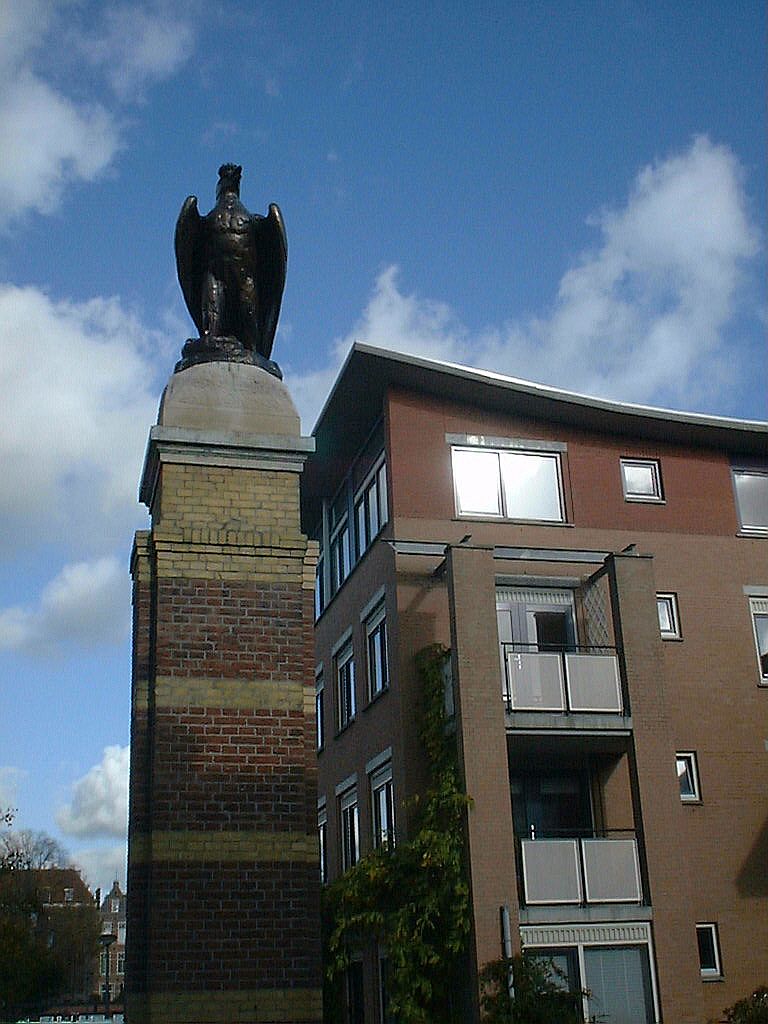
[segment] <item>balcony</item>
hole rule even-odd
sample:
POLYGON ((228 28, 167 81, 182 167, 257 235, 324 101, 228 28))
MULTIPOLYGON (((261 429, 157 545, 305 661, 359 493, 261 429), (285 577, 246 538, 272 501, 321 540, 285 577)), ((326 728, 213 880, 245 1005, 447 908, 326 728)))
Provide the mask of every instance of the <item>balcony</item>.
POLYGON ((636 838, 626 836, 610 838, 559 838, 525 839, 520 842, 524 903, 528 905, 580 905, 631 903, 638 904, 642 902, 642 888, 636 838))
POLYGON ((559 720, 551 723, 573 728, 580 724, 573 719, 581 716, 583 724, 593 728, 629 726, 623 700, 617 655, 614 647, 574 647, 566 650, 544 651, 534 644, 504 643, 502 647, 503 663, 503 696, 510 714, 520 719, 531 720, 532 714, 555 716, 559 720), (611 719, 600 722, 600 716, 611 719))

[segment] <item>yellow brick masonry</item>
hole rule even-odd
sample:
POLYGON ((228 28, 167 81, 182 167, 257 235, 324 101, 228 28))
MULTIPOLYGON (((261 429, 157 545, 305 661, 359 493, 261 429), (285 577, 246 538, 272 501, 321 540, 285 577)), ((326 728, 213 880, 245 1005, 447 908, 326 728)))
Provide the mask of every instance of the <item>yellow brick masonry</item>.
POLYGON ((132 836, 131 856, 136 864, 151 861, 191 863, 216 861, 237 862, 301 862, 308 863, 317 862, 319 855, 318 839, 316 833, 276 832, 249 830, 228 831, 224 830, 192 831, 171 830, 140 834, 132 836))
POLYGON ((217 534, 229 532, 265 533, 297 537, 301 536, 299 516, 299 474, 274 470, 167 463, 162 466, 162 484, 154 512, 156 523, 161 522, 166 530, 182 529, 186 537, 191 529, 214 530, 217 534))
POLYGON ((137 1021, 160 1020, 167 1024, 220 1024, 223 1020, 230 1024, 302 1024, 319 1020, 322 1013, 322 996, 318 989, 261 989, 257 991, 213 991, 178 993, 158 993, 150 995, 146 1001, 149 1006, 140 1006, 145 1001, 137 998, 134 1003, 137 1021))

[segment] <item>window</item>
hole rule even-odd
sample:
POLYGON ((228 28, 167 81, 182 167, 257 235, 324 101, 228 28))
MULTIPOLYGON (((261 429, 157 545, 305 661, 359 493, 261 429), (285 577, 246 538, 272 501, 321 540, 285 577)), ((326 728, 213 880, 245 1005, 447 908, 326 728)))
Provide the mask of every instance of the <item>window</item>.
POLYGON ((383 602, 366 621, 367 670, 368 674, 368 696, 371 701, 389 686, 385 608, 383 602))
POLYGON ((64 904, 72 904, 74 901, 74 888, 64 888, 64 904))
POLYGON ((119 898, 112 898, 110 901, 110 908, 111 908, 110 912, 113 914, 119 914, 120 904, 119 898))
POLYGON ((621 459, 620 462, 624 497, 626 501, 649 502, 660 502, 664 500, 661 477, 660 464, 658 460, 640 459, 621 459))
POLYGON ((362 961, 352 961, 346 971, 346 1024, 365 1024, 363 966, 362 961))
POLYGON ((763 684, 768 685, 768 597, 751 597, 750 606, 760 677, 763 684))
POLYGON ((336 656, 337 723, 339 731, 343 729, 354 719, 356 711, 355 678, 353 652, 352 644, 350 640, 336 656))
POLYGON ((388 510, 386 464, 381 462, 357 493, 354 502, 356 533, 356 549, 357 559, 362 556, 388 520, 388 510))
POLYGON ((100 974, 106 976, 108 972, 108 968, 109 964, 108 959, 108 955, 106 951, 102 951, 99 955, 99 970, 100 974))
POLYGON ((737 508, 741 529, 745 532, 763 535, 768 535, 768 469, 759 470, 733 469, 733 476, 737 508))
POLYGON ((314 600, 314 616, 316 621, 320 617, 325 607, 324 561, 324 559, 321 555, 318 560, 315 577, 314 600))
POLYGON ((700 802, 700 794, 696 752, 677 752, 676 757, 676 764, 680 793, 681 802, 700 802))
POLYGON ((660 634, 663 640, 682 639, 677 602, 677 595, 673 593, 658 593, 656 597, 660 634))
POLYGON ((723 976, 722 970, 717 923, 701 923, 696 925, 696 931, 698 946, 701 979, 719 979, 723 976))
POLYGON ((324 801, 318 805, 318 829, 319 851, 319 862, 320 880, 321 884, 327 883, 327 814, 325 802, 324 801))
POLYGON ((393 847, 395 843, 395 829, 392 772, 391 763, 383 766, 373 773, 370 778, 373 834, 373 847, 393 847))
POLYGON ((318 750, 322 749, 324 745, 324 681, 322 669, 316 672, 315 683, 316 736, 316 745, 318 750))
POLYGON ((559 451, 492 450, 487 448, 453 447, 452 460, 457 513, 461 515, 487 516, 555 522, 564 521, 559 451))
POLYGON ((125 972, 125 954, 121 952, 118 952, 117 957, 117 974, 122 976, 125 972))
POLYGON ((351 571, 350 550, 350 539, 348 521, 345 515, 332 534, 330 542, 331 574, 331 587, 333 594, 339 589, 351 571))
POLYGON ((341 867, 344 872, 352 867, 358 862, 360 855, 359 830, 359 818, 357 798, 357 791, 353 788, 342 794, 339 801, 341 837, 341 867))

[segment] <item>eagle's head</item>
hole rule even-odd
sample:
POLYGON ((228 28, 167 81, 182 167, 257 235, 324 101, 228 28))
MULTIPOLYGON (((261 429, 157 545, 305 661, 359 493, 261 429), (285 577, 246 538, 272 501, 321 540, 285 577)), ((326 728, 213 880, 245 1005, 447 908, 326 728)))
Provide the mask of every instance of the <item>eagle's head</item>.
POLYGON ((217 199, 226 192, 234 192, 239 196, 240 183, 242 172, 242 166, 229 163, 222 165, 219 169, 219 179, 216 192, 217 199))

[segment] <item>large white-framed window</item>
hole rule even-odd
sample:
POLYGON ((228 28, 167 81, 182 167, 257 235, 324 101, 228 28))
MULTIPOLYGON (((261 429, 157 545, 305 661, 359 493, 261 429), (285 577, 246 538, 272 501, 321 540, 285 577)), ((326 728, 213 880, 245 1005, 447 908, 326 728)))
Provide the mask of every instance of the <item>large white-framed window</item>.
POLYGON ((768 468, 758 469, 734 467, 732 471, 737 510, 741 530, 745 533, 768 536, 768 468))
POLYGON ((696 751, 682 751, 676 753, 676 768, 679 786, 680 798, 683 803, 695 803, 700 802, 701 798, 696 751))
POLYGON ((373 834, 373 847, 387 847, 391 849, 395 843, 395 822, 394 803, 391 762, 386 762, 370 774, 370 784, 373 834))
POLYGON ((366 650, 368 691, 368 699, 373 700, 389 687, 389 678, 387 643, 386 612, 383 601, 365 621, 366 650))
MULTIPOLYGON (((559 443, 497 438, 468 438, 469 444, 453 444, 451 451, 456 509, 458 516, 491 517, 560 523, 565 521, 561 460, 565 445, 559 443)), ((448 435, 448 440, 454 440, 456 435, 448 435)))
POLYGON ((624 498, 629 502, 641 502, 662 503, 664 499, 660 462, 656 459, 626 458, 620 458, 621 475, 624 498))
POLYGON ((359 812, 356 786, 342 793, 339 798, 339 810, 341 865, 342 871, 347 871, 357 863, 360 857, 359 812))
POLYGON ((762 597, 750 597, 750 610, 757 657, 760 681, 762 685, 768 685, 768 596, 762 597))
POLYGON ((315 700, 316 722, 316 747, 319 751, 324 747, 325 737, 324 687, 324 675, 322 665, 316 669, 315 678, 315 700))
POLYGON ((318 823, 319 865, 320 880, 321 884, 325 884, 328 878, 327 865, 328 852, 327 839, 327 808, 325 798, 318 799, 318 811, 317 809, 318 823))
POLYGON ((338 651, 334 658, 336 683, 337 727, 340 731, 345 728, 354 720, 356 712, 355 667, 352 642, 350 638, 338 651))
POLYGON ((696 933, 698 948, 700 975, 703 980, 718 980, 723 977, 722 963, 717 922, 696 923, 696 933))
POLYGON ((660 633, 662 640, 677 640, 682 639, 677 594, 669 591, 669 593, 656 593, 657 609, 660 633))
POLYGON ((613 923, 609 932, 605 925, 597 924, 541 925, 521 926, 521 937, 525 951, 553 964, 556 973, 552 980, 573 992, 583 992, 583 1014, 585 1020, 617 1020, 653 1024, 660 1020, 660 1008, 653 965, 652 942, 649 925, 644 922, 613 923))
POLYGON ((358 559, 363 555, 388 520, 388 505, 386 464, 382 457, 355 494, 354 503, 356 554, 358 559))

